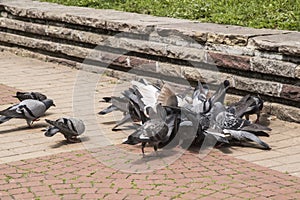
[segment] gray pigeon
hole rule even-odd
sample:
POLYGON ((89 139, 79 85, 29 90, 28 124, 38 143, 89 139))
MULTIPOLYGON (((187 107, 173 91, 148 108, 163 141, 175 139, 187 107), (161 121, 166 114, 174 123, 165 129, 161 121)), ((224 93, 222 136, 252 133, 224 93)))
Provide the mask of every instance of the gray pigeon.
POLYGON ((122 97, 110 97, 110 98, 109 102, 112 103, 112 104, 98 113, 100 115, 104 115, 109 113, 113 111, 119 110, 123 112, 128 112, 128 105, 129 101, 126 98, 122 97))
POLYGON ((257 137, 257 136, 250 132, 241 130, 231 130, 225 129, 222 131, 226 134, 230 134, 230 138, 234 140, 236 140, 240 142, 247 141, 249 140, 257 143, 262 146, 262 148, 266 150, 270 150, 271 149, 269 145, 257 137))
POLYGON ((228 80, 226 80, 218 86, 218 88, 213 95, 209 98, 207 98, 208 88, 205 87, 205 88, 199 84, 198 85, 193 94, 193 103, 192 110, 197 113, 208 113, 211 109, 214 103, 219 102, 222 104, 224 103, 224 99, 226 94, 227 89, 229 88, 230 84, 228 80), (196 89, 199 88, 201 89, 196 89))
POLYGON ((127 140, 123 142, 123 144, 136 145, 134 144, 142 143, 142 150, 143 156, 145 155, 144 150, 145 147, 147 143, 148 143, 154 147, 155 152, 157 151, 158 147, 161 142, 166 142, 170 136, 174 127, 174 121, 176 116, 172 114, 173 115, 166 116, 167 114, 164 108, 159 104, 156 107, 157 112, 155 117, 147 121, 134 132, 130 135, 128 136, 127 140))
POLYGON ((247 140, 253 141, 261 145, 263 148, 267 150, 271 149, 268 144, 267 144, 258 138, 257 136, 268 136, 270 135, 263 131, 270 131, 271 129, 265 126, 257 124, 254 124, 247 120, 240 118, 236 117, 234 113, 228 112, 225 108, 221 103, 217 102, 212 109, 211 124, 212 127, 216 129, 223 130, 221 131, 225 134, 230 134, 230 139, 233 140, 237 140, 240 142, 245 141, 249 141, 247 140))
POLYGON ((235 109, 235 114, 240 117, 246 116, 245 117, 248 121, 249 119, 249 115, 256 114, 257 116, 255 123, 259 122, 260 115, 261 111, 263 108, 263 100, 258 96, 252 96, 249 94, 242 98, 237 102, 233 103, 228 106, 228 109, 235 109))
POLYGON ((80 142, 80 140, 76 137, 82 134, 85 130, 85 126, 82 120, 75 118, 60 118, 55 121, 45 119, 46 122, 51 125, 47 128, 45 133, 44 134, 45 136, 50 137, 54 136, 57 132, 61 132, 64 136, 68 142, 74 143, 76 142, 80 142))
POLYGON ((257 119, 256 119, 255 123, 258 123, 260 118, 260 114, 263 108, 263 105, 264 101, 259 97, 261 96, 251 96, 250 99, 251 97, 254 101, 248 108, 244 113, 245 116, 248 121, 249 119, 249 115, 255 114, 257 115, 257 119))
POLYGON ((48 109, 52 106, 56 106, 55 105, 51 99, 46 99, 42 101, 41 101, 29 99, 23 101, 4 110, 0 111, 0 124, 5 122, 13 118, 18 118, 25 119, 28 125, 30 128, 33 122, 38 120, 38 118, 44 115, 47 110, 48 109))
POLYGON ((243 119, 237 116, 233 112, 229 112, 221 103, 217 102, 216 102, 213 107, 210 113, 211 113, 211 125, 215 126, 219 126, 217 127, 222 129, 241 130, 245 130, 255 132, 267 131, 271 131, 271 128, 261 125, 252 123, 248 120, 243 119))
POLYGON ((16 96, 14 96, 12 97, 18 98, 19 101, 23 101, 27 99, 30 99, 42 101, 48 98, 47 97, 47 96, 41 93, 37 92, 16 92, 16 96))

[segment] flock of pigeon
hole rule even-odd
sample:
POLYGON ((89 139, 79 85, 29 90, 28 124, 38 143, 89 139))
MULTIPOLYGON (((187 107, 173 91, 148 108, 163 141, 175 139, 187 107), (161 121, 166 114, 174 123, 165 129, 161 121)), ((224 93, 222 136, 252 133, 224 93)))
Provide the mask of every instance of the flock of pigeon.
POLYGON ((231 83, 227 80, 220 84, 215 92, 211 94, 207 85, 199 82, 195 88, 189 88, 178 93, 167 83, 153 84, 144 79, 137 81, 131 81, 132 86, 122 92, 120 97, 112 96, 103 98, 105 103, 112 103, 98 114, 103 115, 117 110, 123 112, 125 116, 111 129, 116 130, 120 126, 128 122, 138 125, 134 132, 125 139, 123 144, 135 145, 141 143, 143 157, 145 154, 144 149, 147 143, 154 147, 155 152, 160 148, 167 148, 176 146, 180 146, 188 148, 192 143, 201 145, 206 137, 215 141, 215 145, 219 147, 225 144, 229 145, 238 143, 247 142, 256 143, 259 148, 267 150, 271 149, 269 145, 260 139, 258 136, 270 137, 266 131, 270 131, 270 128, 259 124, 260 113, 263 107, 263 100, 258 96, 246 95, 238 101, 227 106, 224 105, 225 94, 231 83), (249 121, 249 115, 256 114, 257 116, 256 122, 249 121))
MULTIPOLYGON (((20 103, 12 106, 4 110, 0 111, 0 124, 1 124, 13 118, 25 119, 30 128, 34 121, 38 121, 40 117, 44 115, 45 113, 50 107, 55 105, 52 99, 48 99, 47 96, 38 92, 17 92, 15 97, 19 99, 20 103)), ((82 120, 74 118, 60 118, 54 121, 48 119, 44 119, 50 126, 43 130, 45 131, 44 136, 51 137, 60 131, 63 134, 67 141, 71 143, 76 142, 81 142, 77 137, 83 133, 85 129, 85 126, 82 120)))
MULTIPOLYGON (((155 151, 159 148, 170 148, 178 145, 187 148, 192 144, 201 145, 205 139, 209 138, 210 140, 215 141, 214 145, 219 147, 225 144, 233 144, 245 142, 253 142, 258 144, 260 148, 267 150, 271 149, 268 144, 262 141, 258 136, 270 137, 268 133, 271 129, 265 126, 258 124, 261 111, 263 107, 263 100, 258 96, 246 95, 238 101, 227 106, 224 105, 225 94, 230 84, 228 80, 226 80, 218 86, 215 92, 211 94, 207 85, 199 82, 195 89, 191 87, 185 90, 176 93, 168 83, 153 84, 144 79, 137 81, 131 81, 132 86, 126 90, 122 92, 122 96, 103 97, 104 101, 111 104, 98 114, 104 115, 113 111, 120 111, 124 113, 124 117, 111 129, 116 130, 120 126, 128 122, 132 122, 136 127, 133 133, 126 138, 123 144, 135 145, 141 143, 143 157, 145 154, 144 149, 147 143, 153 146, 155 151), (256 114, 257 116, 256 122, 249 121, 249 115, 256 114)), ((4 110, 0 111, 0 124, 1 124, 13 118, 18 118, 25 119, 29 127, 42 116, 51 106, 55 106, 53 100, 47 98, 46 95, 36 92, 17 92, 15 97, 19 99, 20 103, 12 106, 4 110)), ((47 119, 44 120, 50 125, 45 130, 44 136, 53 137, 56 133, 61 132, 69 143, 80 142, 79 136, 85 131, 85 126, 82 120, 75 118, 60 118, 54 121, 47 119)))

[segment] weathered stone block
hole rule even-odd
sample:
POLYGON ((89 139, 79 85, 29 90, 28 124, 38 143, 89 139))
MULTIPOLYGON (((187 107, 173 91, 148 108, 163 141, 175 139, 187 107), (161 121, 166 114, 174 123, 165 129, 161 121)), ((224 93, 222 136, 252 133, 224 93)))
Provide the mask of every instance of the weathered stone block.
POLYGON ((298 86, 284 84, 281 91, 280 96, 280 97, 294 101, 299 102, 299 107, 300 105, 300 85, 298 86))
MULTIPOLYGON (((85 48, 69 45, 58 44, 56 48, 50 49, 42 46, 38 46, 38 44, 36 48, 43 49, 41 50, 46 50, 58 53, 62 53, 71 56, 84 59, 90 56, 90 50, 85 48)), ((48 46, 52 46, 53 43, 52 43, 48 46)), ((44 45, 42 44, 44 43, 40 42, 41 45, 44 45)), ((45 44, 47 44, 46 42, 45 44)))
POLYGON ((137 69, 143 71, 147 71, 155 73, 157 70, 157 65, 156 67, 157 63, 156 65, 157 62, 151 60, 139 58, 137 57, 128 57, 129 61, 129 65, 134 69, 137 69))
POLYGON ((260 58, 258 57, 253 57, 255 58, 251 58, 251 71, 261 72, 262 73, 275 75, 294 78, 295 76, 295 70, 297 66, 298 65, 288 62, 280 61, 276 60, 260 58))
POLYGON ((233 55, 242 55, 253 56, 254 54, 254 49, 247 47, 239 46, 235 46, 225 45, 221 44, 207 43, 205 47, 206 50, 221 52, 221 53, 233 55))
POLYGON ((193 38, 201 43, 208 42, 219 44, 233 45, 246 46, 248 42, 249 37, 258 36, 256 35, 274 34, 283 33, 284 31, 277 30, 259 29, 250 28, 238 26, 231 26, 218 24, 206 23, 202 23, 194 21, 185 21, 187 22, 165 24, 161 24, 156 26, 157 29, 173 30, 177 30, 185 35, 187 35, 193 38))
POLYGON ((216 65, 219 66, 225 67, 238 69, 245 70, 249 70, 250 68, 250 57, 246 56, 242 56, 230 55, 216 52, 208 51, 208 57, 207 59, 208 63, 211 63, 216 65))
POLYGON ((166 49, 167 53, 167 56, 173 58, 189 61, 192 61, 201 62, 205 61, 206 56, 206 52, 204 50, 195 48, 191 48, 185 47, 187 48, 176 46, 170 46, 168 45, 166 49))
POLYGON ((175 23, 157 25, 155 28, 156 32, 160 34, 172 33, 177 32, 178 36, 179 35, 185 36, 198 43, 203 44, 207 41, 207 31, 204 30, 198 26, 196 22, 186 21, 185 22, 181 22, 175 23))
POLYGON ((41 35, 48 36, 55 38, 77 41, 86 43, 95 44, 97 45, 106 40, 110 37, 108 36, 89 32, 70 29, 62 27, 46 25, 44 25, 28 22, 21 21, 13 19, 4 18, 0 18, 0 27, 14 30, 23 31, 29 33, 41 35))
POLYGON ((212 43, 221 44, 233 45, 246 46, 246 45, 248 41, 248 37, 245 37, 241 35, 225 35, 213 33, 208 33, 207 41, 212 43))
POLYGON ((166 52, 167 44, 163 44, 154 42, 147 41, 143 41, 132 39, 121 37, 122 38, 116 37, 109 37, 101 43, 98 45, 101 45, 110 46, 115 48, 124 49, 124 53, 132 51, 142 53, 153 55, 156 55, 167 56, 168 54, 167 50, 166 52))
POLYGON ((265 81, 257 79, 241 77, 237 76, 233 76, 235 83, 235 88, 240 89, 238 90, 249 91, 255 93, 267 95, 271 96, 275 96, 279 97, 282 86, 282 84, 280 83, 268 81, 265 81))
POLYGON ((183 67, 182 75, 183 77, 184 78, 188 80, 192 80, 194 81, 198 80, 202 82, 205 82, 205 75, 203 74, 201 74, 200 69, 191 67, 183 67))
POLYGON ((276 103, 271 103, 270 106, 271 107, 267 110, 270 110, 270 114, 277 116, 279 119, 287 121, 295 122, 300 123, 300 109, 295 107, 284 105, 276 103))
POLYGON ((182 70, 182 78, 184 78, 190 81, 190 80, 195 81, 199 81, 212 84, 219 84, 225 80, 229 80, 231 86, 234 86, 235 84, 231 74, 224 73, 217 71, 204 69, 191 67, 183 67, 182 70))
POLYGON ((296 32, 286 31, 285 33, 269 35, 265 36, 260 36, 252 38, 249 41, 249 45, 252 46, 256 47, 258 49, 266 51, 280 52, 280 53, 288 55, 294 55, 299 56, 300 54, 300 33, 296 32))
POLYGON ((295 70, 295 77, 299 79, 300 79, 300 65, 298 65, 295 70))
POLYGON ((148 40, 151 41, 155 42, 164 43, 171 45, 179 46, 184 47, 191 47, 200 49, 204 49, 204 45, 199 43, 194 37, 174 29, 166 29, 168 30, 162 29, 158 29, 150 33, 148 40))
POLYGON ((283 60, 284 58, 285 57, 281 54, 276 52, 271 52, 265 51, 255 50, 254 52, 254 56, 260 58, 264 58, 274 60, 283 60))
POLYGON ((182 66, 174 65, 166 63, 158 62, 157 63, 157 73, 159 73, 166 76, 181 77, 182 77, 182 66))

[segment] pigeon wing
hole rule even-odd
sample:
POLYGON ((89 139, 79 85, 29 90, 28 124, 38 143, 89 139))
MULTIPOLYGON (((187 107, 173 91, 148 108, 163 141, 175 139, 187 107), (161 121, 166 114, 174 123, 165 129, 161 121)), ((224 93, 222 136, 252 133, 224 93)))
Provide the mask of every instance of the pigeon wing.
POLYGON ((37 100, 28 99, 21 102, 19 107, 24 113, 26 119, 36 119, 44 115, 47 109, 46 105, 42 102, 37 100))
POLYGON ((59 129, 61 133, 68 135, 78 135, 78 131, 75 125, 74 123, 73 125, 73 122, 66 118, 61 118, 55 121, 50 120, 46 119, 45 120, 46 122, 59 129))
POLYGON ((263 147, 263 148, 268 150, 271 149, 268 144, 259 139, 258 137, 251 133, 245 131, 241 131, 241 135, 242 137, 257 143, 263 147))
POLYGON ((12 118, 23 118, 25 117, 23 113, 22 112, 18 110, 20 105, 18 104, 15 105, 10 107, 4 110, 0 111, 0 115, 1 115, 12 118))
POLYGON ((175 93, 171 88, 172 87, 168 84, 164 84, 158 97, 157 102, 157 103, 161 103, 164 106, 172 106, 176 107, 178 105, 178 101, 175 93))

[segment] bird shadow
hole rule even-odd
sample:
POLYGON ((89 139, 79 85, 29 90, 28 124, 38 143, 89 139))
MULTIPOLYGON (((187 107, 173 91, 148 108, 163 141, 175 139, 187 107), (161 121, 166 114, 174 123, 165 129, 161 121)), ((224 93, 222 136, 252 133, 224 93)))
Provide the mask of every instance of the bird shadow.
POLYGON ((102 124, 107 125, 111 125, 116 124, 116 121, 108 121, 106 122, 102 122, 102 124))
POLYGON ((214 148, 225 154, 233 154, 237 149, 238 148, 252 148, 264 151, 264 150, 266 151, 267 150, 260 147, 260 146, 254 143, 250 142, 245 142, 243 143, 238 142, 234 143, 228 144, 223 144, 223 145, 219 147, 216 147, 214 148))
POLYGON ((13 132, 17 131, 28 130, 33 130, 38 129, 45 128, 46 124, 44 123, 38 123, 40 124, 36 124, 30 127, 28 126, 22 126, 14 128, 3 130, 0 131, 0 134, 4 134, 13 132))
POLYGON ((201 151, 205 152, 206 150, 213 149, 217 150, 225 154, 233 154, 237 147, 238 148, 253 148, 263 150, 265 150, 258 145, 254 143, 249 141, 250 142, 239 143, 241 142, 236 142, 228 144, 224 143, 222 144, 218 144, 214 146, 209 146, 205 148, 202 147, 202 145, 193 144, 187 149, 190 153, 194 153, 197 154, 201 151))
POLYGON ((68 142, 67 140, 63 140, 56 143, 57 144, 50 145, 50 147, 54 149, 59 148, 63 146, 69 145, 73 145, 79 143, 85 142, 90 140, 90 138, 85 136, 77 139, 79 139, 79 141, 77 142, 68 142))
POLYGON ((169 149, 167 150, 161 150, 159 151, 146 154, 140 158, 132 162, 132 164, 138 165, 147 162, 149 162, 164 159, 169 157, 176 156, 176 154, 179 154, 180 152, 173 149, 169 149))

